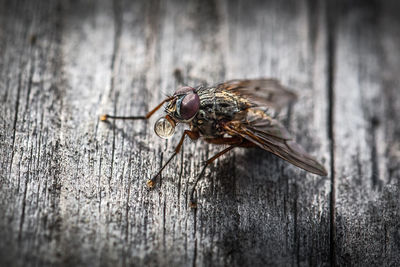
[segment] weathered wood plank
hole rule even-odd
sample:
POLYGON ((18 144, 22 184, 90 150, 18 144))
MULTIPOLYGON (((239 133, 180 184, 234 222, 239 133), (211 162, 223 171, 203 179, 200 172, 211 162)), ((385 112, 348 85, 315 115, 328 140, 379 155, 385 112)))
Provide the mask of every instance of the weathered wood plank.
POLYGON ((59 48, 60 36, 57 4, 43 3, 3 1, 0 9, 2 21, 1 32, 1 65, 0 69, 1 81, 1 141, 1 179, 0 208, 1 220, 0 243, 1 263, 6 266, 17 265, 25 265, 29 262, 33 265, 40 265, 44 262, 53 261, 55 256, 54 244, 59 234, 58 225, 60 218, 58 209, 60 180, 59 141, 62 90, 57 86, 60 75, 59 48))
POLYGON ((342 4, 340 16, 328 22, 327 12, 333 11, 322 1, 153 1, 15 1, 0 1, 0 116, 2 125, 0 134, 0 265, 30 266, 58 265, 100 266, 155 265, 327 265, 335 261, 340 264, 398 264, 399 178, 399 93, 399 24, 395 16, 397 8, 386 2, 374 13, 375 5, 342 4), (284 121, 307 150, 323 161, 328 170, 333 166, 334 176, 322 178, 306 173, 262 151, 255 149, 239 149, 221 158, 208 171, 195 192, 200 206, 196 211, 188 209, 188 193, 205 160, 222 149, 203 143, 186 141, 182 152, 165 170, 155 189, 147 190, 145 182, 161 165, 171 153, 180 136, 164 142, 153 133, 154 117, 148 122, 99 122, 98 117, 101 113, 143 114, 183 82, 192 86, 204 81, 211 83, 232 78, 277 77, 299 94, 299 101, 289 109, 284 121), (337 194, 330 195, 333 187, 337 194))
MULTIPOLYGON (((317 154, 329 167, 329 159, 327 131, 326 62, 325 20, 322 5, 318 3, 311 7, 308 3, 296 1, 288 3, 258 3, 256 8, 250 3, 244 1, 230 7, 226 14, 229 14, 229 52, 226 56, 227 60, 227 78, 270 76, 279 78, 299 95, 299 101, 292 109, 289 124, 296 137, 308 150, 317 154)), ((236 180, 236 187, 240 220, 237 231, 246 242, 240 245, 240 251, 236 256, 239 262, 245 265, 256 264, 281 265, 316 264, 329 261, 329 179, 324 179, 303 173, 268 154, 254 150, 250 151, 235 152, 240 158, 236 160, 238 172, 236 180), (240 259, 242 253, 251 257, 240 259)))
POLYGON ((337 24, 334 90, 335 94, 334 103, 335 165, 337 193, 336 207, 337 249, 337 261, 339 265, 349 265, 374 266, 379 265, 394 266, 400 263, 398 235, 400 218, 399 193, 399 135, 397 130, 399 118, 399 82, 398 73, 400 66, 398 58, 400 45, 398 31, 399 23, 393 12, 395 6, 388 1, 381 3, 371 1, 361 4, 356 1, 343 4, 337 24))

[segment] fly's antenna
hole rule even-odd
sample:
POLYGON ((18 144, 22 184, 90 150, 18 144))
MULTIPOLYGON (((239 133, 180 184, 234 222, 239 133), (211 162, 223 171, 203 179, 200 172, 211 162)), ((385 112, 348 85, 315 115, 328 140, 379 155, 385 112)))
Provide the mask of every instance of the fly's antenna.
POLYGON ((167 94, 164 90, 160 93, 166 98, 171 98, 172 97, 168 92, 167 94))

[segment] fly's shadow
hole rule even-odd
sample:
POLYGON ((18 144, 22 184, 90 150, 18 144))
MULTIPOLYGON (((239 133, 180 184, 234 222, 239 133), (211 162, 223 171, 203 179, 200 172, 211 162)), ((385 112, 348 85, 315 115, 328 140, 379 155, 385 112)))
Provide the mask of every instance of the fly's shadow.
POLYGON ((129 136, 124 128, 125 127, 119 127, 115 121, 104 121, 103 124, 109 129, 107 130, 114 131, 115 129, 115 134, 117 135, 121 135, 123 139, 127 140, 134 146, 141 150, 148 151, 146 152, 150 151, 150 148, 148 144, 148 141, 146 141, 147 133, 146 135, 147 130, 146 129, 147 125, 143 126, 143 130, 137 133, 130 135, 129 136))
POLYGON ((287 184, 290 176, 295 175, 292 170, 287 169, 284 162, 270 153, 257 148, 250 148, 248 149, 237 149, 210 165, 209 170, 203 179, 199 184, 197 191, 197 197, 205 201, 220 202, 222 198, 225 205, 230 204, 236 206, 237 197, 237 193, 248 195, 252 194, 256 191, 271 191, 272 188, 279 186, 283 183, 287 184), (219 195, 216 199, 214 195, 219 195))

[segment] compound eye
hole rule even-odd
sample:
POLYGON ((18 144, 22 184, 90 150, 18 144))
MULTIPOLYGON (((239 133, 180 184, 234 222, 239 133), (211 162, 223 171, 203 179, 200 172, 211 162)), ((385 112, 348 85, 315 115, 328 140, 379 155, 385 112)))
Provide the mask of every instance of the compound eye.
POLYGON ((180 117, 185 120, 188 120, 194 117, 197 113, 199 109, 200 105, 200 101, 199 96, 195 93, 188 93, 183 99, 180 106, 179 111, 180 117))
POLYGON ((191 87, 187 86, 183 86, 185 87, 182 87, 176 91, 175 91, 174 95, 176 96, 177 95, 182 95, 190 92, 194 92, 195 89, 191 87))
POLYGON ((175 125, 172 124, 169 120, 164 117, 161 117, 161 118, 157 120, 154 126, 154 130, 156 134, 160 137, 164 139, 166 139, 170 137, 174 134, 175 130, 175 125))

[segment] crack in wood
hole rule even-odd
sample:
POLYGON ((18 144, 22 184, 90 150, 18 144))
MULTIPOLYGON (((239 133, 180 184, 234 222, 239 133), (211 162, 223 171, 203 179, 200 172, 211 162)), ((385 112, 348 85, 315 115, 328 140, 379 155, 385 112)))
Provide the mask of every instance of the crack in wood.
MULTIPOLYGON (((21 88, 22 73, 20 71, 18 79, 17 94, 15 104, 15 113, 13 122, 12 133, 11 155, 11 156, 9 172, 9 180, 11 177, 11 172, 15 150, 15 146, 16 130, 17 123, 18 119, 19 105, 20 100, 21 88)), ((20 183, 18 180, 18 184, 20 183)))
POLYGON ((371 161, 372 159, 371 165, 372 163, 371 172, 371 178, 372 186, 377 189, 380 190, 382 189, 383 183, 379 176, 379 166, 378 159, 376 133, 379 122, 377 118, 372 118, 371 120, 371 124, 370 129, 371 127, 371 133, 370 131, 372 141, 371 144, 371 161))
POLYGON ((333 266, 337 266, 336 252, 337 248, 336 241, 337 240, 336 233, 336 187, 335 164, 335 127, 334 123, 335 117, 334 118, 335 108, 335 70, 336 66, 335 53, 336 24, 337 12, 335 3, 329 0, 326 6, 326 15, 327 23, 326 21, 327 43, 327 72, 328 108, 328 126, 327 126, 330 143, 330 178, 331 182, 330 189, 330 251, 330 264, 333 266))

